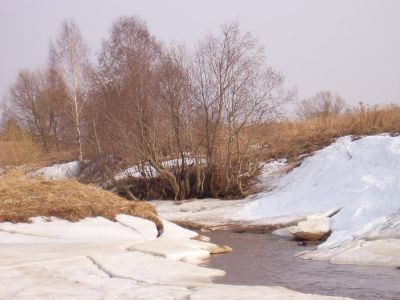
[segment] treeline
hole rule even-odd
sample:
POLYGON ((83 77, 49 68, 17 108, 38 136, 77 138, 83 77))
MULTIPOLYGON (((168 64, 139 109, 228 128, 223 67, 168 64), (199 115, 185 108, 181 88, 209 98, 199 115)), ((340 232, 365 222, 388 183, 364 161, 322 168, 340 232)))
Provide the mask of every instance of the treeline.
POLYGON ((398 106, 367 107, 363 104, 350 108, 341 97, 328 91, 319 92, 315 96, 297 103, 294 112, 298 119, 277 118, 283 104, 294 98, 295 93, 284 89, 284 76, 266 64, 264 49, 251 34, 241 32, 237 23, 223 25, 217 34, 208 34, 190 51, 179 45, 166 46, 152 35, 143 21, 134 17, 125 17, 116 21, 111 27, 109 36, 105 39, 95 61, 88 59, 88 48, 76 24, 72 21, 65 21, 56 40, 50 44, 47 64, 39 70, 22 70, 9 90, 0 139, 0 165, 23 164, 34 162, 49 163, 75 159, 80 161, 83 182, 106 182, 106 187, 112 189, 130 199, 229 197, 243 197, 249 193, 252 180, 257 174, 261 161, 285 157, 293 161, 325 146, 344 134, 356 136, 386 132, 397 134, 400 129, 400 110, 398 106), (132 165, 136 176, 113 176, 132 165))
POLYGON ((147 173, 145 166, 150 166, 160 175, 157 180, 170 191, 175 199, 194 197, 220 197, 246 194, 245 184, 258 170, 260 159, 260 133, 253 128, 273 119, 281 105, 293 97, 293 93, 283 88, 284 76, 266 64, 264 49, 250 33, 241 33, 237 23, 223 25, 217 35, 209 34, 200 41, 191 53, 181 46, 165 46, 151 34, 144 22, 134 17, 125 17, 118 20, 112 25, 109 36, 104 41, 95 63, 90 62, 86 45, 76 24, 71 21, 64 21, 59 37, 49 48, 49 61, 46 67, 37 71, 24 70, 19 73, 8 94, 6 119, 28 132, 49 152, 71 145, 76 148, 77 158, 83 167, 88 160, 98 162, 102 175, 122 191, 126 197, 133 199, 139 197, 127 184, 116 181, 113 175, 117 170, 134 165, 142 166, 141 175, 151 181, 152 174, 147 173), (172 159, 177 163, 167 165, 162 162, 172 159))

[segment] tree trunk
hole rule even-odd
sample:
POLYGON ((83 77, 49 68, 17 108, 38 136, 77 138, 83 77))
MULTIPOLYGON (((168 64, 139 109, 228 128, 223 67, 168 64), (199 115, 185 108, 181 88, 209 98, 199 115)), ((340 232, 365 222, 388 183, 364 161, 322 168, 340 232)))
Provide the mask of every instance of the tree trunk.
POLYGON ((75 120, 74 119, 75 123, 76 130, 78 137, 79 156, 79 158, 78 158, 80 165, 83 161, 83 151, 82 147, 83 143, 83 138, 81 133, 80 122, 80 116, 78 106, 77 97, 78 96, 74 95, 73 104, 74 108, 75 120))
POLYGON ((195 179, 194 188, 194 192, 197 197, 199 196, 203 193, 202 186, 202 179, 200 167, 197 164, 195 167, 195 179))
POLYGON ((158 171, 162 177, 166 178, 174 192, 175 196, 175 201, 178 200, 179 195, 180 191, 180 188, 175 176, 169 171, 164 169, 158 168, 157 172, 158 171))
POLYGON ((191 193, 191 189, 190 185, 189 174, 188 170, 185 170, 184 174, 182 175, 185 177, 183 177, 185 189, 185 198, 186 198, 190 197, 191 193))

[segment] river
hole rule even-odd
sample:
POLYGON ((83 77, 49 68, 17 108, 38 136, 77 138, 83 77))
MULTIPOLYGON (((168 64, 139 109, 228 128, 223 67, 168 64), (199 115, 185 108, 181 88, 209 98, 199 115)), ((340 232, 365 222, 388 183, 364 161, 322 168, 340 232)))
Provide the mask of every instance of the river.
POLYGON ((279 238, 269 234, 235 233, 228 231, 211 231, 200 234, 211 237, 211 242, 232 247, 234 251, 228 254, 213 255, 204 265, 208 267, 221 269, 226 271, 226 276, 213 280, 217 283, 241 285, 263 285, 272 286, 277 285, 282 286, 305 293, 312 293, 324 295, 351 297, 355 299, 372 300, 383 299, 400 300, 400 270, 396 268, 331 264, 326 261, 317 261, 305 260, 295 257, 295 253, 315 248, 315 246, 301 246, 296 242, 279 238))

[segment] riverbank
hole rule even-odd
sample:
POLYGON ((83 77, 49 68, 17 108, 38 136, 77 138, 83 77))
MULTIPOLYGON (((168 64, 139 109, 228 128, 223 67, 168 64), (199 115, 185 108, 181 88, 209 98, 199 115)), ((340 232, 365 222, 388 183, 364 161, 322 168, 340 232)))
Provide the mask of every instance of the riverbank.
MULTIPOLYGON (((236 231, 271 232, 275 229, 291 227, 310 217, 315 220, 315 216, 331 216, 328 223, 331 234, 316 250, 299 253, 302 258, 318 260, 326 260, 338 264, 353 264, 400 267, 400 201, 398 195, 400 191, 400 136, 379 135, 366 137, 354 140, 350 137, 344 137, 327 147, 304 159, 300 165, 288 173, 282 171, 288 169, 281 163, 281 173, 274 162, 264 164, 259 185, 265 185, 273 180, 275 186, 272 190, 267 188, 264 191, 239 201, 229 201, 213 199, 185 201, 177 205, 171 201, 154 201, 158 211, 163 218, 195 228, 211 230, 230 229, 236 231)), ((286 235, 291 236, 291 228, 287 228, 286 235)))

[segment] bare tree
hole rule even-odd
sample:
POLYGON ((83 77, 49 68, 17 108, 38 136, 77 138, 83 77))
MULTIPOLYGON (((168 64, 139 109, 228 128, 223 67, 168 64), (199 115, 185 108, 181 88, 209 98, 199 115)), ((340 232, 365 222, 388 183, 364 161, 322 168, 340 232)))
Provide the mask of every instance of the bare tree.
POLYGON ((65 125, 65 118, 68 99, 67 91, 65 83, 62 77, 55 69, 49 68, 44 73, 40 73, 40 98, 43 103, 42 107, 46 112, 48 116, 48 122, 46 131, 48 135, 53 137, 57 150, 59 150, 59 142, 65 135, 64 131, 65 125))
MULTIPOLYGON (((173 136, 178 156, 180 159, 177 164, 177 168, 176 176, 179 182, 180 198, 186 198, 190 196, 191 192, 191 188, 189 180, 189 173, 187 161, 190 147, 187 139, 191 125, 190 112, 191 108, 191 93, 192 91, 189 72, 189 63, 184 48, 180 47, 172 47, 166 54, 163 59, 159 73, 160 79, 160 105, 165 113, 165 117, 172 128, 173 136)), ((190 156, 194 155, 192 148, 190 156)))
POLYGON ((305 119, 321 117, 321 118, 325 118, 329 116, 334 116, 338 115, 344 111, 346 104, 344 100, 341 96, 337 94, 333 94, 329 91, 323 91, 318 93, 314 96, 308 99, 303 100, 298 104, 296 112, 299 117, 305 119))
POLYGON ((32 135, 40 140, 45 150, 48 151, 49 149, 50 138, 53 136, 57 146, 58 144, 58 133, 60 126, 60 119, 63 113, 63 105, 66 99, 66 93, 64 81, 55 70, 49 69, 43 72, 33 72, 26 70, 19 73, 15 83, 10 89, 8 100, 10 114, 18 121, 20 125, 29 130, 32 135))
POLYGON ((254 122, 259 122, 276 110, 279 106, 290 98, 290 94, 283 93, 282 87, 284 79, 282 75, 265 65, 265 59, 264 50, 249 33, 241 34, 237 23, 224 25, 220 36, 208 35, 198 46, 196 52, 193 71, 193 78, 197 108, 202 118, 205 137, 205 147, 207 160, 206 181, 208 192, 216 198, 221 191, 215 189, 213 177, 216 173, 216 169, 221 160, 221 153, 225 154, 225 164, 222 169, 226 180, 221 189, 227 191, 234 176, 234 171, 242 162, 244 151, 241 147, 240 136, 243 129, 254 122), (218 153, 222 145, 223 150, 218 153))
MULTIPOLYGON (((12 87, 10 88, 8 100, 8 108, 12 115, 14 115, 16 120, 31 132, 34 132, 37 126, 39 133, 41 130, 41 121, 39 121, 39 112, 37 106, 39 95, 39 80, 37 75, 33 72, 27 70, 23 70, 18 73, 16 81, 12 87)), ((45 143, 44 141, 44 146, 46 147, 45 143)))
POLYGON ((79 150, 79 161, 83 162, 83 139, 81 114, 83 105, 85 100, 85 76, 88 71, 89 63, 87 53, 87 47, 75 22, 71 20, 67 20, 63 22, 60 34, 54 46, 50 46, 50 54, 58 69, 65 79, 69 97, 71 101, 72 111, 72 115, 74 120, 79 150))
POLYGON ((179 186, 173 173, 161 163, 166 153, 165 149, 168 147, 168 128, 166 124, 165 115, 160 106, 160 78, 159 74, 163 56, 161 46, 149 32, 146 25, 137 18, 131 17, 129 18, 122 18, 113 25, 110 38, 104 42, 102 51, 100 55, 99 68, 95 79, 97 87, 96 97, 97 101, 91 104, 97 106, 98 116, 103 122, 97 122, 98 139, 102 145, 103 152, 115 154, 128 165, 136 163, 143 165, 149 164, 164 178, 168 181, 176 196, 179 194, 179 186))

